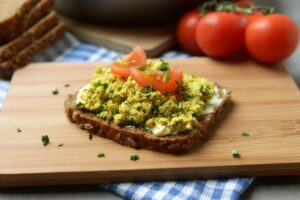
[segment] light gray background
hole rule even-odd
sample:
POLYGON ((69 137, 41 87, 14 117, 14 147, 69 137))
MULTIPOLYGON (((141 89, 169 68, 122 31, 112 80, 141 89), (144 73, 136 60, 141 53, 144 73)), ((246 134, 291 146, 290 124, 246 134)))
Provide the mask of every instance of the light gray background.
MULTIPOLYGON (((76 186, 59 186, 37 187, 15 188, 0 188, 0 199, 15 200, 27 199, 32 200, 73 200, 85 199, 89 200, 108 199, 108 200, 115 199, 121 199, 115 195, 99 189, 98 185, 78 185, 76 186)), ((300 176, 293 176, 289 177, 264 177, 256 178, 254 182, 246 191, 242 196, 241 199, 252 200, 270 200, 268 199, 277 200, 292 200, 300 199, 300 176)), ((300 0, 256 0, 257 3, 264 4, 275 5, 278 10, 289 15, 293 18, 300 28, 300 0)), ((300 85, 300 66, 299 68, 300 60, 300 48, 298 45, 298 48, 292 57, 289 58, 285 63, 288 70, 294 78, 299 87, 300 85)))

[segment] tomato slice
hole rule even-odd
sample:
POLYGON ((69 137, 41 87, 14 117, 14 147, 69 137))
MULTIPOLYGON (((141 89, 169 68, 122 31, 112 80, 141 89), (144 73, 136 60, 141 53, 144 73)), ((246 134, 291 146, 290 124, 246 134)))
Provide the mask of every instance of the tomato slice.
POLYGON ((172 68, 169 73, 169 75, 166 74, 166 72, 159 71, 151 72, 147 72, 141 71, 137 68, 131 68, 130 70, 130 74, 132 77, 141 87, 152 86, 158 91, 162 92, 162 93, 166 92, 170 92, 176 90, 178 86, 182 81, 183 77, 182 69, 178 68, 172 68))
POLYGON ((140 47, 134 47, 130 53, 126 55, 122 58, 112 63, 111 71, 112 73, 113 74, 118 76, 127 77, 130 75, 129 70, 130 68, 135 67, 139 67, 145 65, 146 65, 147 59, 147 57, 145 51, 140 47))

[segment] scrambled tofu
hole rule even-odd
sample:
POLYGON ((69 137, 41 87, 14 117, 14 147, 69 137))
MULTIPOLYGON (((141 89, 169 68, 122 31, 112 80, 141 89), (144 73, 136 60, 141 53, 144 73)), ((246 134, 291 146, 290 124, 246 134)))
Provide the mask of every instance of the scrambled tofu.
MULTIPOLYGON (((183 80, 176 91, 165 93, 161 93, 150 86, 142 89, 130 76, 127 78, 118 77, 111 74, 110 69, 106 69, 101 67, 97 67, 91 81, 80 90, 77 97, 77 104, 78 108, 87 110, 93 112, 98 117, 120 126, 132 126, 152 131, 153 134, 161 136, 176 134, 185 130, 191 129, 199 124, 198 120, 204 114, 205 107, 208 103, 215 95, 217 86, 213 82, 195 75, 184 75, 183 80)), ((163 60, 155 62, 149 60, 145 70, 155 70, 166 67, 163 60)))

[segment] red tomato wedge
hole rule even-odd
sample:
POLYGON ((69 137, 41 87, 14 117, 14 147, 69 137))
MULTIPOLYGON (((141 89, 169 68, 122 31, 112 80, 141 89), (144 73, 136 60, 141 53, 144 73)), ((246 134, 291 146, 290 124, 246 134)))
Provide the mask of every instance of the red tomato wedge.
POLYGON ((129 70, 130 68, 134 68, 146 65, 147 59, 147 57, 145 51, 140 47, 134 47, 131 52, 119 60, 112 63, 111 72, 113 74, 118 76, 127 77, 130 75, 129 70))
POLYGON ((166 73, 161 71, 149 72, 140 71, 139 69, 135 68, 130 68, 130 73, 132 77, 141 87, 152 86, 158 91, 162 92, 162 93, 166 92, 170 92, 176 90, 178 86, 182 81, 183 77, 183 74, 182 69, 178 68, 172 68, 169 73, 168 77, 166 79, 166 73))

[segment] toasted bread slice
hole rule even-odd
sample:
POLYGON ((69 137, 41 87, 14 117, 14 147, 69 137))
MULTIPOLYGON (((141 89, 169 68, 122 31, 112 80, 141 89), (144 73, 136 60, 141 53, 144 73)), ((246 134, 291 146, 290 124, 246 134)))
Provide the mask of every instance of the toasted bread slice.
POLYGON ((6 61, 28 46, 38 39, 43 35, 54 27, 59 21, 57 14, 53 11, 43 18, 37 23, 21 35, 12 41, 4 45, 0 46, 0 63, 6 61))
POLYGON ((0 36, 0 44, 4 44, 10 41, 18 36, 24 32, 33 25, 41 19, 41 18, 49 13, 54 4, 54 0, 1 0, 0 5, 0 31, 1 29, 0 36))
POLYGON ((65 31, 65 26, 63 22, 60 22, 53 28, 47 33, 33 43, 29 46, 25 48, 16 55, 11 58, 10 60, 0 63, 0 77, 6 77, 11 75, 14 71, 15 70, 22 67, 27 64, 28 61, 34 56, 38 53, 43 50, 49 45, 60 37, 65 31))
POLYGON ((67 117, 71 122, 76 123, 79 127, 99 136, 111 139, 120 144, 139 149, 140 148, 174 154, 179 154, 187 151, 193 148, 197 144, 204 140, 206 135, 208 134, 208 128, 213 125, 220 114, 229 103, 230 101, 230 92, 224 93, 220 89, 219 94, 223 100, 221 104, 215 109, 213 113, 205 115, 201 120, 199 126, 191 130, 182 132, 176 135, 172 135, 160 137, 153 135, 151 132, 136 128, 128 127, 124 126, 124 127, 117 126, 112 123, 109 123, 104 120, 97 118, 95 114, 87 111, 80 110, 76 108, 76 95, 74 94, 69 95, 64 104, 67 117))

